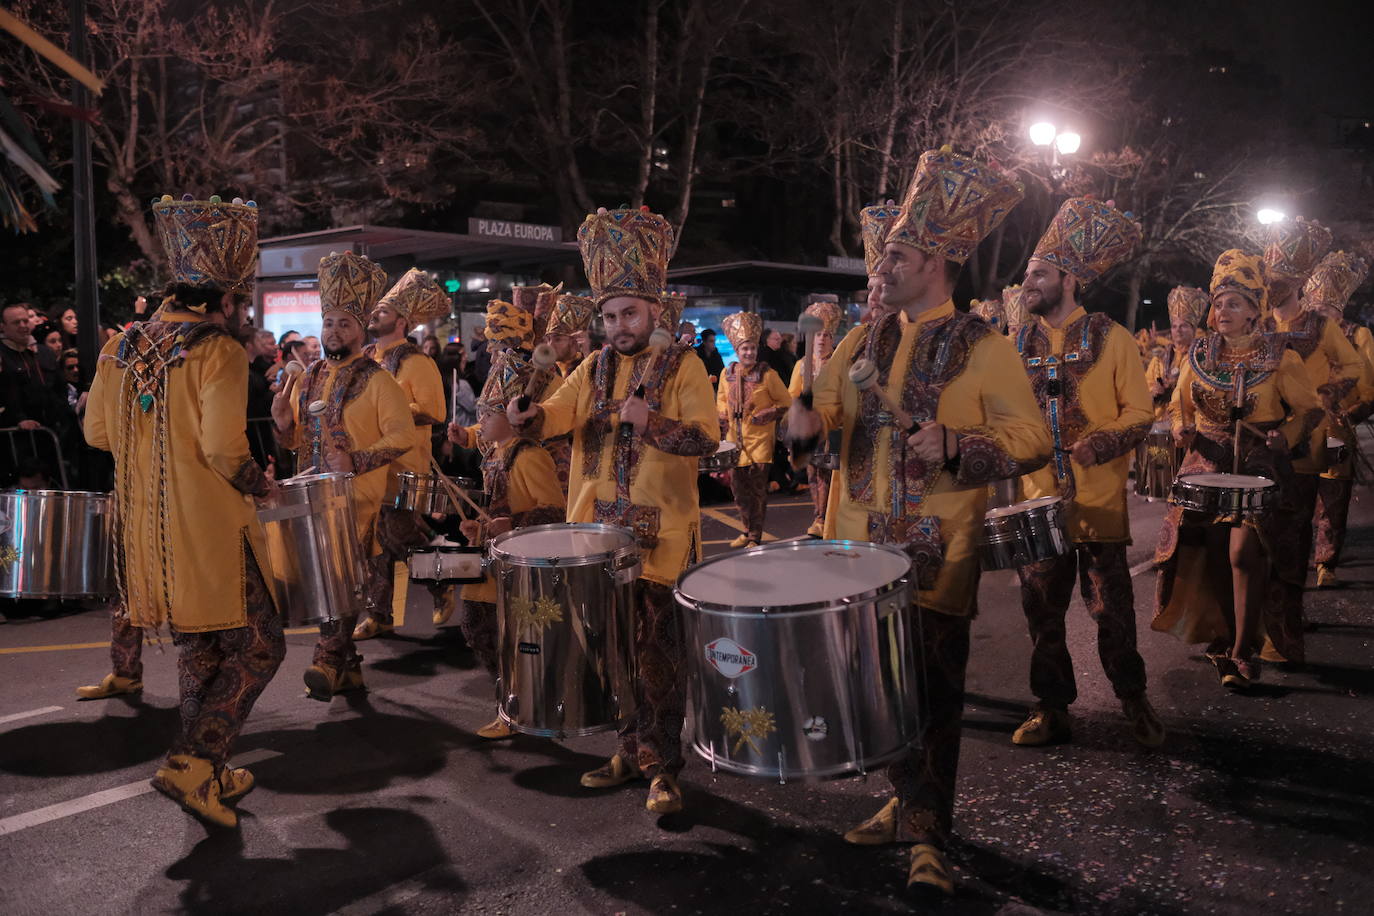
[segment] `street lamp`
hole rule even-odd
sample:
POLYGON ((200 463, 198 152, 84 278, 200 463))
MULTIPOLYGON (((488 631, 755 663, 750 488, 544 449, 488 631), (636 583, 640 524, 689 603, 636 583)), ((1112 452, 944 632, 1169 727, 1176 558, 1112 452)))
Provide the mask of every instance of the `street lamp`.
POLYGON ((1058 130, 1051 122, 1036 122, 1029 127, 1029 135, 1033 145, 1044 147, 1054 142, 1058 130))
POLYGON ((1072 132, 1059 133, 1055 138, 1055 147, 1060 154, 1069 155, 1076 153, 1081 145, 1081 138, 1079 134, 1072 132))
POLYGON ((1286 214, 1281 211, 1270 208, 1261 208, 1256 215, 1258 222, 1263 225, 1267 225, 1281 221, 1286 218, 1286 214))
POLYGON ((1028 134, 1032 144, 1045 150, 1045 158, 1048 165, 1050 178, 1057 191, 1067 172, 1058 157, 1073 155, 1080 149, 1082 139, 1080 134, 1069 130, 1062 131, 1054 124, 1047 121, 1039 121, 1029 125, 1028 134))

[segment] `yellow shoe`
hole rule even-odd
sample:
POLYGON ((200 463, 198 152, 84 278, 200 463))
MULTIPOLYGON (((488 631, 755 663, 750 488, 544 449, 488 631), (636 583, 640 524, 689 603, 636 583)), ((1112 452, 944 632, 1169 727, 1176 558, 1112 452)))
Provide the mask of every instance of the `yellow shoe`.
POLYGON ((498 716, 494 721, 476 731, 478 737, 488 740, 499 740, 512 737, 519 733, 498 716))
POLYGON ((1317 566, 1317 581, 1316 583, 1318 588, 1337 588, 1341 584, 1335 573, 1334 569, 1326 565, 1322 564, 1317 566))
POLYGON ((251 772, 245 768, 231 768, 227 766, 221 768, 219 775, 220 793, 220 800, 226 800, 243 797, 255 788, 255 780, 251 772))
POLYGON ((352 637, 355 642, 369 639, 389 633, 394 632, 395 628, 393 624, 381 621, 373 616, 368 616, 365 620, 358 624, 353 631, 352 637))
POLYGON ((1142 696, 1121 701, 1123 713, 1132 726, 1132 732, 1135 739, 1142 746, 1149 748, 1159 747, 1163 742, 1166 734, 1165 727, 1146 697, 1142 696))
POLYGON ((749 543, 750 539, 747 534, 741 534, 730 542, 729 547, 735 549, 743 548, 749 543))
POLYGON ((807 530, 806 535, 817 538, 822 538, 824 533, 824 521, 821 519, 816 519, 813 523, 807 530))
POLYGON ((220 781, 210 760, 177 753, 169 757, 166 765, 159 769, 150 782, 153 787, 178 803, 189 813, 208 824, 229 828, 236 827, 238 822, 237 813, 221 804, 220 781))
POLYGON ((948 864, 942 851, 930 843, 920 843, 913 846, 910 853, 910 862, 906 888, 909 893, 920 895, 936 892, 944 896, 953 895, 954 888, 948 864))
POLYGON ((662 815, 677 813, 683 809, 683 798, 681 789, 674 776, 666 774, 660 774, 655 776, 651 783, 646 802, 646 809, 651 812, 662 815))
POLYGON ((436 627, 446 624, 455 612, 457 600, 455 588, 449 588, 444 591, 443 595, 433 613, 433 622, 436 627))
POLYGON ((582 786, 590 788, 608 788, 620 785, 632 780, 642 778, 643 774, 636 766, 626 761, 617 753, 603 766, 595 770, 583 774, 580 781, 582 786))
POLYGON ((881 845, 897 842, 899 801, 894 796, 874 815, 858 826, 845 833, 843 839, 848 843, 856 845, 881 845))
POLYGON ((79 698, 87 700, 108 698, 119 695, 136 694, 143 690, 143 682, 138 679, 122 678, 112 673, 106 675, 98 685, 90 685, 78 687, 76 693, 79 698))
POLYGON ((1070 719, 1066 710, 1041 705, 1037 705, 1030 713, 1025 721, 1015 732, 1012 738, 1012 744, 1024 746, 1041 746, 1069 741, 1071 737, 1070 719))
POLYGON ((360 664, 340 671, 328 665, 316 664, 306 669, 303 676, 309 698, 325 701, 330 701, 335 694, 365 688, 360 664))

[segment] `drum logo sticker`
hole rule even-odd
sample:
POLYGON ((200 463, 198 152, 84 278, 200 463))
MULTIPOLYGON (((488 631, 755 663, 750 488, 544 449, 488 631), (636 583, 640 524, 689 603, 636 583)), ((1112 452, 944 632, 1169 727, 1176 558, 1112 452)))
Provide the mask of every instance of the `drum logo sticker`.
POLYGON ((708 662, 720 673, 727 678, 734 679, 758 668, 758 660, 754 653, 728 637, 722 637, 705 645, 705 656, 708 662))

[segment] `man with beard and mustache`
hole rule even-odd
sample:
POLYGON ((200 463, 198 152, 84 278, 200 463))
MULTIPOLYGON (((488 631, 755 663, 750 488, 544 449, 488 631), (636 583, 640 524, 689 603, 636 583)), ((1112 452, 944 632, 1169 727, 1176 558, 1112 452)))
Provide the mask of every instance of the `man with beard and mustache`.
POLYGON ((700 520, 696 482, 699 457, 715 453, 719 442, 714 393, 701 360, 689 347, 675 343, 659 354, 647 346, 663 307, 663 292, 673 231, 667 220, 646 210, 599 211, 588 216, 577 234, 585 267, 610 344, 583 361, 551 398, 522 411, 514 398, 506 411, 517 432, 537 439, 572 431, 573 445, 567 516, 569 522, 601 522, 630 528, 636 535, 642 548, 642 574, 636 585, 635 651, 638 659, 639 710, 621 733, 618 752, 603 766, 582 776, 583 786, 606 789, 639 778, 651 778, 646 808, 661 815, 681 810, 683 802, 676 776, 682 767, 681 732, 685 714, 686 672, 681 619, 671 590, 679 575, 701 557, 700 520))
POLYGON ((1102 313, 1088 314, 1077 302, 1078 291, 1128 255, 1140 240, 1140 229, 1129 216, 1092 198, 1074 198, 1064 202, 1030 259, 1021 290, 1022 301, 1032 316, 1014 338, 1054 441, 1055 455, 1051 465, 1022 479, 1023 499, 1062 496, 1074 549, 1064 555, 1020 568, 1022 602, 1033 645, 1029 683, 1039 702, 1013 736, 1013 744, 1037 746, 1070 740, 1069 706, 1077 696, 1072 662, 1067 648, 1065 619, 1077 572, 1087 612, 1097 624, 1099 657, 1136 739, 1144 747, 1162 744, 1164 727, 1146 698, 1146 668, 1137 650, 1133 590, 1125 550, 1130 541, 1126 480, 1134 448, 1146 436, 1153 421, 1152 404, 1135 342, 1129 332, 1102 313))
MULTIPOLYGON (((376 523, 391 473, 400 468, 399 460, 416 445, 415 423, 405 393, 387 370, 363 354, 364 322, 385 289, 386 271, 366 257, 345 251, 322 257, 319 267, 323 356, 303 373, 291 377, 273 400, 272 413, 281 441, 299 452, 297 465, 312 472, 352 473, 352 498, 358 538, 369 564, 365 594, 373 602, 390 587, 377 575, 380 564, 370 560, 382 553, 376 523)), ((360 658, 352 638, 356 614, 322 623, 312 665, 303 673, 309 697, 327 702, 337 693, 364 687, 360 658)))

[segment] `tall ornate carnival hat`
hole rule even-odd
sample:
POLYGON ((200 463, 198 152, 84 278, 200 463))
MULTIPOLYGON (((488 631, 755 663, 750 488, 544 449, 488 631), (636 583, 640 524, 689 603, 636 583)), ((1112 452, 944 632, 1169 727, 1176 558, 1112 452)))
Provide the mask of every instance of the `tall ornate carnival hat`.
POLYGON ((595 314, 596 308, 595 302, 592 298, 566 293, 558 296, 546 326, 545 336, 562 335, 570 335, 580 331, 586 330, 595 314))
POLYGON ((1205 320, 1210 303, 1210 297, 1206 290, 1190 286, 1176 286, 1167 294, 1167 309, 1171 321, 1182 321, 1195 328, 1202 326, 1205 320))
POLYGON ((507 348, 529 351, 533 349, 535 342, 533 309, 533 301, 527 298, 525 304, 529 308, 522 308, 511 302, 495 299, 489 301, 486 314, 486 322, 482 332, 492 349, 507 348))
MULTIPOLYGON (((1217 260, 1209 289, 1213 302, 1220 295, 1227 292, 1235 292, 1247 298, 1258 307, 1261 321, 1268 315, 1269 276, 1264 256, 1248 254, 1238 249, 1231 249, 1222 253, 1217 260)), ((1208 325, 1214 326, 1214 312, 1209 312, 1208 325)))
POLYGON ((763 320, 757 313, 739 312, 730 315, 723 319, 722 324, 723 330, 733 347, 737 350, 745 344, 759 344, 763 331, 763 320))
POLYGON ((889 200, 885 203, 863 208, 860 212, 860 224, 867 276, 873 276, 883 257, 888 234, 893 224, 902 214, 902 208, 893 201, 889 200))
POLYGON ((839 305, 838 296, 831 294, 812 294, 810 304, 805 308, 804 313, 815 316, 822 321, 823 329, 833 336, 837 334, 843 313, 839 305))
POLYGON ((174 282, 197 286, 215 286, 227 292, 245 293, 251 289, 258 256, 257 246, 259 210, 255 202, 236 198, 226 204, 217 194, 206 200, 194 200, 189 193, 177 202, 169 194, 153 201, 152 208, 156 227, 168 260, 169 274, 174 282))
POLYGON ((387 275, 382 267, 367 257, 350 251, 331 253, 320 260, 318 270, 321 313, 342 312, 355 318, 361 324, 366 325, 368 316, 386 289, 387 275))
POLYGON ((546 282, 535 286, 512 286, 511 301, 519 310, 531 313, 535 339, 541 339, 545 336, 548 323, 562 289, 562 282, 556 287, 549 286, 546 282))
POLYGON ((1024 289, 1019 284, 1004 288, 1001 303, 1006 322, 1008 333, 1014 333, 1021 327, 1029 321, 1029 311, 1023 300, 1024 289))
POLYGON ((1087 197, 1067 199, 1061 206, 1031 256, 1032 260, 1041 260, 1071 274, 1082 284, 1090 283, 1128 256, 1141 240, 1141 228, 1130 216, 1116 209, 1111 202, 1103 203, 1087 197))
POLYGON ((377 303, 388 306, 413 327, 449 316, 451 309, 451 302, 448 295, 428 273, 417 268, 410 268, 377 303))
POLYGON ((1302 290, 1302 300, 1304 309, 1328 308, 1342 313, 1354 291, 1364 282, 1369 270, 1369 264, 1362 256, 1342 251, 1328 253, 1312 272, 1302 290))
POLYGON ((1005 331, 1006 315, 1001 301, 996 299, 972 299, 970 303, 970 312, 981 318, 989 325, 999 331, 1005 331))
POLYGON ((956 154, 948 147, 922 153, 910 187, 903 201, 902 214, 894 222, 886 239, 888 243, 897 242, 962 265, 979 243, 991 233, 1023 198, 1024 190, 1020 182, 999 167, 956 154))
POLYGON ((533 364, 513 349, 502 349, 493 355, 490 370, 476 403, 478 410, 505 413, 509 401, 524 394, 529 380, 535 372, 533 364))
POLYGON ((659 303, 667 282, 667 268, 675 234, 668 220, 645 207, 638 209, 599 210, 587 216, 576 235, 587 277, 598 307, 608 299, 618 296, 632 296, 659 303))
POLYGON ((1332 243, 1331 231, 1316 222, 1298 217, 1292 221, 1282 220, 1269 224, 1266 233, 1266 245, 1263 256, 1270 282, 1290 290, 1302 284, 1329 250, 1332 243))

